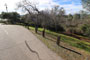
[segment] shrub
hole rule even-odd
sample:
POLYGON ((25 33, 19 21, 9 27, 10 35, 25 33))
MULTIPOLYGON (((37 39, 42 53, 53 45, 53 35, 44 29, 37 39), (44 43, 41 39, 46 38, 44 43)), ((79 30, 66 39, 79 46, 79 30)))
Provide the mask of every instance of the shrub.
POLYGON ((81 29, 82 29, 84 35, 88 36, 89 38, 90 36, 90 24, 84 24, 81 29))

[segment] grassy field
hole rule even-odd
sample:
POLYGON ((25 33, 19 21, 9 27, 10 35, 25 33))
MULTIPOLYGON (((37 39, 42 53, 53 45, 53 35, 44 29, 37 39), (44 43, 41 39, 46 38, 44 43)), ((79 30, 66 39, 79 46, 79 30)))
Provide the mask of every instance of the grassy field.
MULTIPOLYGON (((55 52, 59 55, 61 56, 66 60, 86 60, 87 58, 87 56, 90 57, 88 54, 90 53, 90 43, 83 41, 80 40, 66 35, 57 33, 49 30, 46 30, 46 34, 53 36, 51 37, 56 37, 57 39, 57 36, 61 36, 61 45, 65 47, 69 48, 78 52, 82 54, 83 55, 80 55, 74 52, 71 52, 71 51, 64 48, 56 45, 56 39, 44 38, 39 34, 35 34, 34 31, 35 28, 34 27, 30 27, 30 28, 37 37, 45 43, 48 47, 49 48, 55 52)), ((41 28, 38 29, 40 33, 41 32, 44 30, 41 28)))
MULTIPOLYGON (((61 36, 61 41, 65 42, 71 45, 72 46, 82 49, 86 51, 90 52, 90 43, 83 41, 80 40, 69 36, 67 36, 63 34, 56 33, 49 30, 46 30, 46 33, 50 34, 57 37, 57 36, 61 36)), ((41 28, 37 29, 40 31, 43 31, 43 29, 41 28)), ((34 30, 36 28, 33 27, 31 27, 29 28, 34 30)))

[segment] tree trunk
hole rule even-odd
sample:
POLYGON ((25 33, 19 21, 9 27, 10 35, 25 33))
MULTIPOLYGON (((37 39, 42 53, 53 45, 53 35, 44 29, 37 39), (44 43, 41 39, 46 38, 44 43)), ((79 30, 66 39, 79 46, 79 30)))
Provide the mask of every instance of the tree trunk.
POLYGON ((38 26, 36 24, 35 28, 35 32, 36 34, 38 30, 38 26))
POLYGON ((26 27, 29 29, 29 26, 26 27))
POLYGON ((55 23, 55 30, 57 33, 57 25, 55 23))
POLYGON ((45 26, 42 32, 42 36, 45 37, 45 26))
POLYGON ((57 42, 56 42, 58 46, 60 43, 60 36, 57 37, 57 42))

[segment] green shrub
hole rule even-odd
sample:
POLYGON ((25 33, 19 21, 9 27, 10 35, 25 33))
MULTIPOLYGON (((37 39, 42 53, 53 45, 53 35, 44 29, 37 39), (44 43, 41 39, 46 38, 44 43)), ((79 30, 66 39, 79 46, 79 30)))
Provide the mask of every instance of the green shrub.
POLYGON ((90 37, 90 24, 84 24, 81 29, 82 29, 82 30, 84 34, 85 35, 89 37, 90 37))

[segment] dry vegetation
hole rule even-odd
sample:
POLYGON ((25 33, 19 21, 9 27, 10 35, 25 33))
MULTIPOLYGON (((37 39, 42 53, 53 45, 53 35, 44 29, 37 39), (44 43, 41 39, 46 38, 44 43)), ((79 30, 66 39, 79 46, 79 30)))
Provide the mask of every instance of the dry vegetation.
MULTIPOLYGON (((16 12, 2 12, 0 16, 3 19, 7 19, 6 23, 13 24, 19 24, 29 28, 31 26, 35 27, 35 31, 36 33, 33 32, 37 37, 45 43, 48 47, 59 55, 63 57, 64 59, 69 60, 90 60, 90 54, 89 56, 90 52, 90 4, 89 0, 82 0, 83 4, 88 11, 81 10, 81 11, 75 14, 68 14, 68 15, 64 12, 66 12, 64 8, 57 5, 53 6, 51 9, 41 10, 38 9, 37 4, 32 3, 28 0, 24 0, 22 1, 18 3, 17 2, 17 7, 22 9, 22 10, 27 12, 26 14, 21 16, 16 12), (60 46, 57 46, 56 44, 57 36, 60 36, 61 37, 61 41, 60 46), (42 35, 41 33, 42 31, 42 35), (36 34, 37 33, 39 34, 36 34), (77 53, 78 52, 80 53, 77 53)), ((34 31, 34 28, 30 28, 33 29, 34 31)))
POLYGON ((77 48, 70 45, 70 44, 67 43, 67 42, 63 42, 62 40, 60 44, 61 46, 59 46, 56 44, 56 37, 54 35, 46 33, 46 37, 44 38, 41 36, 41 32, 39 30, 37 35, 34 31, 33 29, 30 29, 34 35, 35 34, 37 36, 37 38, 39 38, 42 42, 45 43, 45 45, 47 45, 48 48, 50 48, 52 51, 56 52, 59 56, 63 57, 65 60, 87 60, 88 59, 89 60, 90 59, 90 52, 85 51, 79 48, 77 48), (80 54, 75 53, 75 52, 81 53, 80 54), (69 51, 68 49, 70 49, 69 51), (74 53, 73 51, 75 51, 74 53), (65 47, 63 48, 63 47, 65 47), (62 47, 61 47, 62 46, 62 47), (71 51, 72 50, 72 51, 71 51), (80 55, 81 54, 81 55, 80 55))

